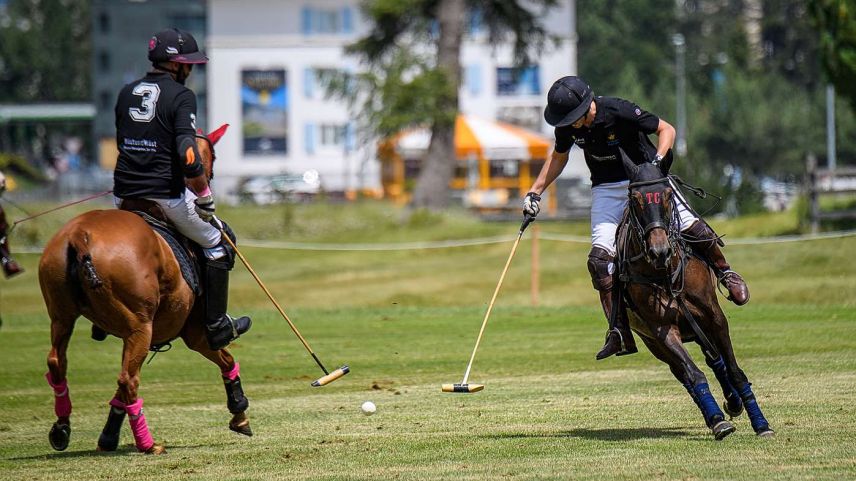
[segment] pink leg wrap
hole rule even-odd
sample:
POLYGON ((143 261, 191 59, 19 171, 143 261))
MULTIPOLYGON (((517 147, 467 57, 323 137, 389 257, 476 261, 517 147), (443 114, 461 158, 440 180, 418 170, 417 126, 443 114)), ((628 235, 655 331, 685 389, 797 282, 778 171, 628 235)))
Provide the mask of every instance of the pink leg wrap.
POLYGON ((239 364, 236 360, 232 369, 228 371, 222 371, 222 377, 231 381, 233 381, 238 378, 240 373, 239 370, 239 364))
POLYGON ((67 379, 64 379, 59 383, 55 385, 49 371, 45 376, 49 384, 53 389, 55 397, 55 413, 57 417, 69 417, 72 410, 72 406, 67 383, 67 379))
POLYGON ((143 399, 139 398, 132 404, 126 404, 115 398, 110 401, 111 406, 123 408, 129 416, 129 423, 134 436, 136 446, 139 451, 146 451, 153 446, 154 441, 151 435, 142 409, 143 403, 143 399))

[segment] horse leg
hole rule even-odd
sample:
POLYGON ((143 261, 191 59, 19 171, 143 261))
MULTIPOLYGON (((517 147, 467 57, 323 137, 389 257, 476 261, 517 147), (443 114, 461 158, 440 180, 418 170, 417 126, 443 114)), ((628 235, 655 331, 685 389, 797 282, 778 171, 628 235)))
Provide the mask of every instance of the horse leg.
POLYGON ((675 357, 670 355, 661 344, 654 340, 648 338, 642 337, 643 341, 651 353, 658 359, 669 366, 670 370, 675 378, 682 384, 699 409, 702 409, 697 400, 692 384, 686 377, 683 369, 680 364, 673 364, 675 357))
POLYGON ((52 346, 47 358, 48 372, 45 376, 54 393, 54 405, 57 418, 50 431, 49 436, 50 443, 54 450, 63 451, 68 447, 71 432, 70 423, 70 417, 72 406, 67 380, 67 349, 76 319, 77 314, 59 314, 52 309, 50 311, 51 323, 51 338, 52 346))
POLYGON ((107 420, 101 434, 99 435, 97 449, 99 451, 115 451, 119 446, 121 428, 127 413, 123 407, 113 406, 111 403, 107 420))
POLYGON ((770 437, 774 435, 774 431, 770 427, 758 404, 747 377, 737 363, 724 314, 720 312, 722 322, 716 325, 721 326, 715 336, 715 341, 726 366, 731 385, 735 388, 741 399, 756 435, 763 437, 770 437))
POLYGON ((140 370, 145 359, 151 342, 152 330, 151 322, 141 323, 135 319, 130 325, 138 324, 139 326, 124 341, 122 369, 118 379, 118 388, 115 396, 110 402, 111 407, 124 410, 127 414, 137 449, 147 454, 159 454, 165 452, 164 447, 154 442, 148 427, 143 410, 143 398, 138 397, 140 370))
POLYGON ((245 396, 241 385, 239 364, 226 349, 212 350, 208 345, 201 323, 189 321, 182 338, 187 346, 217 365, 220 369, 227 397, 227 408, 233 416, 229 423, 229 429, 237 433, 249 436, 253 435, 246 411, 250 402, 245 396))
POLYGON ((706 355, 705 358, 707 364, 713 371, 722 389, 725 400, 723 403, 723 409, 732 419, 742 414, 744 408, 742 400, 738 392, 731 382, 725 362, 721 355, 715 360, 706 355))
POLYGON ((685 386, 691 386, 694 400, 701 411, 707 425, 711 430, 716 440, 720 440, 733 432, 735 428, 724 416, 711 392, 705 375, 695 364, 683 345, 680 334, 676 326, 661 326, 656 333, 658 339, 664 347, 663 353, 671 358, 670 365, 679 366, 683 372, 682 381, 685 386))

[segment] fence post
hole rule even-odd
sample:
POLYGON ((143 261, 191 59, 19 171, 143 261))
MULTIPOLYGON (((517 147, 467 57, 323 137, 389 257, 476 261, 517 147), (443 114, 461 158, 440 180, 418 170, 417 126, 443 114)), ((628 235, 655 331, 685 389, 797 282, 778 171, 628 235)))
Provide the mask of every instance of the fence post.
POLYGON ((810 227, 812 235, 819 232, 819 216, 820 214, 818 198, 817 171, 817 161, 816 157, 813 153, 809 153, 806 160, 807 170, 807 184, 809 207, 810 227))

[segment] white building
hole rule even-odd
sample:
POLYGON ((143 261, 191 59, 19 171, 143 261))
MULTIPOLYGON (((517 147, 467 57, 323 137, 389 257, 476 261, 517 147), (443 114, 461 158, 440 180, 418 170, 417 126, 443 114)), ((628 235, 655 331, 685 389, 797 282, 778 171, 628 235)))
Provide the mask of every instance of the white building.
MULTIPOLYGON (((374 157, 374 145, 356 145, 351 115, 340 100, 326 99, 315 74, 322 69, 341 69, 356 72, 360 67, 356 59, 345 55, 343 48, 368 30, 368 24, 361 14, 357 0, 209 0, 207 46, 208 124, 212 129, 223 123, 231 124, 230 132, 217 145, 218 156, 215 182, 221 192, 232 192, 240 179, 251 175, 296 174, 317 171, 325 191, 338 191, 378 188, 380 183, 379 164, 374 157)), ((537 62, 513 79, 511 45, 490 45, 478 18, 471 19, 461 57, 463 78, 460 95, 462 113, 513 122, 552 135, 542 116, 546 92, 555 79, 576 71, 575 0, 565 0, 544 19, 547 28, 561 39, 559 44, 543 53, 537 62)))

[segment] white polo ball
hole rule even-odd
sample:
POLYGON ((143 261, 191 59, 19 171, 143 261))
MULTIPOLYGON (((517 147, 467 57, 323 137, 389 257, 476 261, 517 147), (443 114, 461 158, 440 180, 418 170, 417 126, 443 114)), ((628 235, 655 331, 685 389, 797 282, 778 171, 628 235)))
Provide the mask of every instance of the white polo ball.
POLYGON ((367 416, 373 415, 376 411, 377 410, 376 406, 373 402, 369 401, 365 401, 361 406, 361 411, 367 416))

